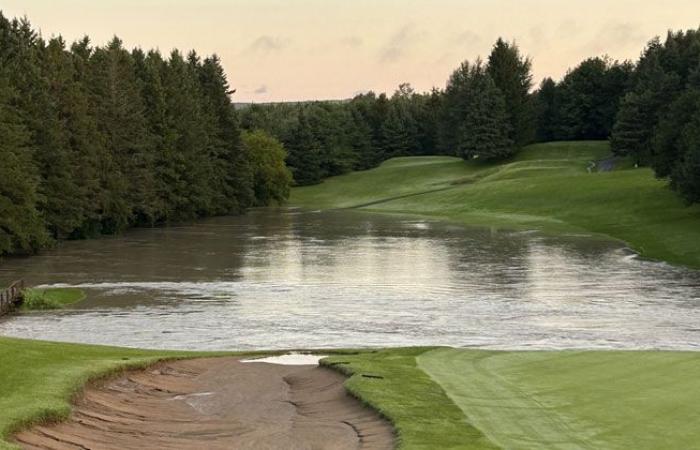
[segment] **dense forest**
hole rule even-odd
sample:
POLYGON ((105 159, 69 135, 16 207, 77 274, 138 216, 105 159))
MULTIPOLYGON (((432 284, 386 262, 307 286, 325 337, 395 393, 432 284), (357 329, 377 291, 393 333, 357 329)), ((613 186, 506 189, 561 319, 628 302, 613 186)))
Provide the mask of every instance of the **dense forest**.
POLYGON ((700 31, 669 33, 664 42, 657 38, 650 42, 637 63, 613 61, 606 57, 589 58, 570 70, 559 82, 547 77, 534 91, 530 60, 522 55, 516 44, 499 39, 486 61, 464 62, 450 77, 445 88, 417 94, 408 84, 401 85, 393 95, 366 93, 345 102, 313 102, 297 104, 251 105, 240 112, 243 128, 265 130, 282 141, 289 152, 287 162, 298 185, 315 184, 330 176, 373 167, 390 157, 433 154, 456 155, 466 159, 495 160, 507 158, 529 143, 568 140, 610 140, 616 155, 633 157, 638 165, 651 166, 659 177, 670 179, 672 187, 689 202, 700 202, 700 31))
POLYGON ((117 232, 131 226, 147 226, 214 215, 241 213, 248 207, 286 199, 291 177, 283 163, 287 155, 275 139, 258 133, 241 136, 238 119, 231 105, 226 77, 217 56, 202 59, 194 53, 185 56, 175 50, 166 58, 156 51, 126 50, 116 37, 104 47, 91 47, 88 37, 68 47, 59 36, 45 42, 26 20, 9 20, 0 16, 0 254, 27 253, 45 247, 57 239, 86 237, 117 232))
POLYGON ((291 185, 319 184, 325 177, 371 168, 392 157, 441 154, 482 161, 505 160, 530 143, 563 140, 610 140, 614 154, 633 158, 637 165, 650 166, 690 203, 700 202, 700 31, 669 33, 665 40, 653 39, 635 64, 598 57, 585 60, 558 81, 547 78, 535 89, 529 60, 516 45, 499 38, 486 60, 465 61, 449 78, 444 88, 421 93, 404 83, 391 96, 369 92, 346 101, 290 103, 232 106, 227 78, 218 58, 173 52, 165 57, 157 51, 127 50, 117 37, 103 47, 92 47, 87 37, 69 46, 60 36, 45 41, 26 20, 9 20, 0 14, 0 237, 0 254, 26 253, 41 249, 58 239, 81 238, 117 232, 133 226, 149 226, 215 215, 242 213, 248 207, 285 201, 291 185))

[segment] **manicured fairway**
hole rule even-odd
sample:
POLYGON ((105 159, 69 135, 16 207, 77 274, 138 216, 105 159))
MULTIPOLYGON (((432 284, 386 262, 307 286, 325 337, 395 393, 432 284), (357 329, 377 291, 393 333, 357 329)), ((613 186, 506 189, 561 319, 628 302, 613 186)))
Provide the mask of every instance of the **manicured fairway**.
POLYGON ((329 363, 338 363, 354 376, 347 383, 349 389, 392 419, 399 431, 402 449, 453 449, 476 450, 497 448, 510 449, 550 449, 631 450, 700 449, 700 353, 684 352, 500 352, 442 348, 389 350, 374 353, 330 358, 329 363))
POLYGON ((617 449, 621 450, 698 449, 700 445, 700 353, 668 352, 493 352, 467 350, 440 349, 421 354, 418 359, 418 366, 438 382, 471 422, 502 448, 527 449, 617 449))
POLYGON ((524 149, 514 160, 497 165, 469 163, 451 157, 430 157, 396 158, 373 170, 332 178, 320 185, 293 189, 291 201, 293 205, 309 208, 358 208, 387 213, 423 215, 471 224, 506 228, 537 229, 549 232, 586 232, 605 235, 625 241, 644 256, 700 268, 700 206, 689 207, 648 169, 634 169, 623 161, 620 170, 602 173, 588 173, 589 164, 610 154, 607 142, 573 142, 536 145, 524 149))

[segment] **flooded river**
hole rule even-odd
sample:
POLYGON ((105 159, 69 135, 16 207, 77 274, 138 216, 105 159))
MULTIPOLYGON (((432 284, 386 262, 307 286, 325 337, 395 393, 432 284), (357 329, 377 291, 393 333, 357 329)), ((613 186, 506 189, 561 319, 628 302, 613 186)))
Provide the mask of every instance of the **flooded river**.
POLYGON ((546 237, 533 233, 499 232, 428 221, 352 212, 309 212, 267 209, 254 211, 243 217, 218 218, 178 227, 133 230, 122 237, 63 243, 59 248, 35 257, 0 261, 0 282, 22 278, 34 285, 80 286, 88 295, 87 300, 68 310, 16 315, 0 319, 0 334, 17 337, 150 348, 216 350, 434 345, 473 346, 502 349, 620 348, 700 349, 700 272, 639 259, 618 243, 578 236, 546 237))

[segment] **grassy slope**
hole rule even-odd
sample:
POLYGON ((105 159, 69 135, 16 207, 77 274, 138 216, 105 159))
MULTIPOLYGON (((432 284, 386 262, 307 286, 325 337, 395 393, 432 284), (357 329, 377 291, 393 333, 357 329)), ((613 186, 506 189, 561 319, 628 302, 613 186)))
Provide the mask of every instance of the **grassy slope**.
POLYGON ((131 367, 143 367, 164 358, 193 356, 193 353, 136 350, 94 346, 52 343, 15 339, 0 337, 0 449, 12 448, 5 440, 10 434, 19 428, 37 422, 57 420, 67 417, 70 411, 70 397, 89 380, 131 367))
POLYGON ((468 350, 439 349, 419 355, 419 366, 433 377, 472 422, 494 442, 505 448, 530 449, 579 449, 614 450, 700 449, 700 354, 676 352, 495 352, 468 350))
POLYGON ((688 207, 668 188, 666 182, 655 179, 650 169, 629 169, 603 173, 587 173, 588 162, 605 157, 610 152, 606 142, 574 142, 533 145, 525 149, 514 160, 498 165, 467 163, 455 158, 439 157, 396 158, 373 170, 332 178, 320 185, 293 189, 291 201, 293 205, 311 208, 362 208, 373 211, 431 216, 473 224, 510 228, 534 228, 549 232, 568 231, 584 231, 606 235, 625 241, 644 256, 700 268, 700 206, 688 207))

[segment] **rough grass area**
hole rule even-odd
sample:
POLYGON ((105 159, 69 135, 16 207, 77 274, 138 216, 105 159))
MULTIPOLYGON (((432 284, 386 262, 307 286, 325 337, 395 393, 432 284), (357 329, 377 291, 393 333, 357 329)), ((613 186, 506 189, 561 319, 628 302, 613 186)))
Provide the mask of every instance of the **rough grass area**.
POLYGON ((22 294, 23 298, 21 310, 49 310, 60 309, 77 303, 85 299, 85 293, 81 289, 73 288, 56 288, 46 289, 30 288, 24 290, 22 294))
POLYGON ((500 164, 480 164, 449 157, 427 157, 395 158, 372 170, 354 173, 329 179, 320 185, 293 189, 291 200, 292 205, 316 209, 359 208, 378 212, 430 216, 469 224, 518 229, 536 229, 546 232, 583 232, 606 235, 626 242, 643 256, 700 268, 700 205, 689 207, 648 169, 636 169, 623 162, 617 170, 601 173, 587 171, 592 162, 609 156, 609 145, 605 142, 569 142, 533 145, 525 149, 515 158, 500 164))
POLYGON ((417 365, 416 357, 429 350, 425 348, 410 348, 378 351, 353 355, 334 356, 323 360, 323 364, 334 368, 352 377, 346 383, 346 388, 353 394, 377 410, 393 423, 398 433, 399 449, 406 450, 463 449, 486 450, 498 449, 478 429, 468 423, 463 413, 446 395, 443 389, 423 371, 417 365))
POLYGON ((616 352, 596 351, 504 352, 464 349, 424 348, 387 350, 328 358, 323 362, 353 376, 345 384, 353 394, 376 408, 394 423, 399 434, 401 449, 452 449, 475 450, 503 448, 525 450, 560 449, 622 450, 700 449, 700 352, 616 352))
POLYGON ((91 379, 109 375, 125 369, 144 367, 163 359, 198 356, 203 354, 180 352, 148 351, 94 346, 41 342, 0 337, 0 450, 16 448, 7 442, 8 437, 19 429, 34 423, 61 420, 69 415, 71 397, 91 379))

